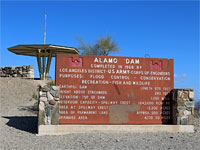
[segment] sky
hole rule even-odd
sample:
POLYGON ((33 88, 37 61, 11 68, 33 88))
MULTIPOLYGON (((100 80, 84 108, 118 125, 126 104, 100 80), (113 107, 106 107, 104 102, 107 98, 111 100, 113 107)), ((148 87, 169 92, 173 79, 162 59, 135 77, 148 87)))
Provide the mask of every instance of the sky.
MULTIPOLYGON (((195 100, 200 100, 200 77, 199 70, 200 66, 199 39, 199 1, 51 1, 22 1, 1 1, 1 40, 0 67, 11 66, 33 65, 35 69, 35 77, 39 77, 36 58, 34 57, 16 55, 8 51, 7 48, 20 44, 44 44, 44 13, 46 10, 47 16, 47 33, 46 44, 53 44, 79 48, 79 43, 77 37, 83 38, 86 43, 91 43, 100 37, 104 37, 110 35, 120 48, 120 52, 109 54, 113 56, 143 57, 147 54, 154 58, 170 58, 174 59, 174 76, 175 80, 174 85, 175 88, 194 88, 195 94, 195 100)), ((55 59, 53 59, 51 64, 50 73, 51 77, 55 78, 55 59)))

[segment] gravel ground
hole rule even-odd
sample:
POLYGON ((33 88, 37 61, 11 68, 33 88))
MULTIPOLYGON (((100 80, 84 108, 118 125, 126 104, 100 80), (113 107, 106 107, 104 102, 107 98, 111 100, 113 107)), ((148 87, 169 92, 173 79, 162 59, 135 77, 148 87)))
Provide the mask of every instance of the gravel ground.
POLYGON ((27 80, 19 79, 14 79, 0 78, 0 107, 1 105, 0 114, 1 115, 0 122, 0 150, 29 150, 33 149, 48 150, 54 149, 62 150, 60 149, 77 150, 85 149, 88 150, 117 150, 115 149, 124 150, 134 149, 138 150, 143 149, 162 150, 177 149, 184 150, 188 149, 193 150, 200 150, 200 119, 195 117, 195 133, 139 133, 116 133, 118 134, 110 133, 81 133, 71 134, 59 136, 36 136, 37 128, 37 119, 36 114, 30 111, 29 106, 32 106, 35 102, 35 100, 30 100, 32 95, 35 91, 38 84, 40 84, 40 81, 27 80))

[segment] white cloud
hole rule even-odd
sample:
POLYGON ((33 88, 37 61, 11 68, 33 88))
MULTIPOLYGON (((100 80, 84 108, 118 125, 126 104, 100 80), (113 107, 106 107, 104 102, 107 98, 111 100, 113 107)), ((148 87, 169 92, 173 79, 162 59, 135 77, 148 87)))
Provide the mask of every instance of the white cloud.
POLYGON ((179 80, 175 79, 174 82, 176 83, 185 82, 183 80, 179 80))
POLYGON ((186 78, 187 76, 187 74, 185 73, 183 74, 174 74, 174 78, 186 78))
POLYGON ((184 82, 184 79, 187 78, 187 74, 185 73, 181 74, 174 74, 174 81, 175 83, 179 83, 184 82))

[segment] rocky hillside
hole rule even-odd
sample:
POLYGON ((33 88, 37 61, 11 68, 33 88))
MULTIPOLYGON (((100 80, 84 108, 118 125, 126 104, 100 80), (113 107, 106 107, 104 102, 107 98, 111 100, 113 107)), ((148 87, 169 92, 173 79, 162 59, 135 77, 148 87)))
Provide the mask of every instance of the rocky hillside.
POLYGON ((45 83, 39 80, 26 79, 14 78, 0 78, 0 100, 1 98, 0 104, 1 110, 1 114, 8 115, 9 112, 13 113, 13 109, 20 109, 20 106, 23 110, 23 107, 30 106, 36 102, 36 100, 32 99, 33 94, 37 94, 37 89, 38 85, 42 84, 43 85, 45 83))

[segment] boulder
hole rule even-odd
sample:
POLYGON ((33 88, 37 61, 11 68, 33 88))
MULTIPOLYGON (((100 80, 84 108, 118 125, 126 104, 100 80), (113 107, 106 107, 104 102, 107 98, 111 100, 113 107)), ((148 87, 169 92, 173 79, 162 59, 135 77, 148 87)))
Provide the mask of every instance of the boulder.
POLYGON ((47 97, 40 97, 40 101, 45 102, 47 101, 47 97))
POLYGON ((51 92, 47 92, 47 97, 48 101, 50 101, 54 99, 54 97, 49 93, 51 92))
POLYGON ((56 101, 52 100, 50 100, 49 103, 51 105, 55 105, 56 103, 56 101))
POLYGON ((39 111, 44 111, 45 109, 45 104, 42 102, 40 102, 39 105, 39 111))
POLYGON ((59 101, 61 99, 56 97, 54 99, 55 101, 59 101))

